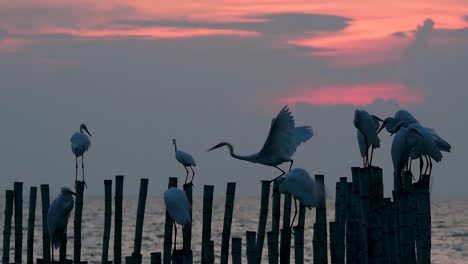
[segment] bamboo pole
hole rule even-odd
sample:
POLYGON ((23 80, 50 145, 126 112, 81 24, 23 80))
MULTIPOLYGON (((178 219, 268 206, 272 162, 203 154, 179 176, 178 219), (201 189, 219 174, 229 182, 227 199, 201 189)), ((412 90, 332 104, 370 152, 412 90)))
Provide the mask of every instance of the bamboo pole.
POLYGON ((161 256, 162 258, 161 253, 162 252, 152 252, 151 255, 151 262, 149 263, 154 264, 160 264, 162 263, 161 256))
POLYGON ((214 186, 212 185, 205 185, 204 187, 203 204, 203 212, 202 235, 202 244, 201 255, 202 263, 204 263, 204 254, 205 250, 204 246, 211 240, 211 232, 212 216, 212 212, 213 196, 214 186))
POLYGON ((354 263, 362 263, 362 258, 364 244, 364 240, 362 238, 362 227, 360 219, 361 219, 360 198, 360 172, 359 174, 361 168, 357 167, 352 167, 352 179, 353 185, 352 183, 351 205, 352 209, 351 210, 351 218, 353 233, 353 239, 351 243, 354 243, 353 247, 353 253, 356 256, 350 256, 354 263))
POLYGON ((256 232, 252 231, 246 231, 246 247, 247 263, 250 264, 255 264, 257 263, 256 244, 256 232))
POLYGON ((42 235, 43 245, 43 259, 46 263, 50 262, 51 258, 50 257, 50 245, 51 247, 50 238, 48 232, 47 216, 50 203, 49 186, 48 184, 41 184, 40 188, 41 188, 42 213, 42 229, 43 237, 42 235))
POLYGON ((393 219, 393 226, 395 237, 394 243, 395 253, 395 262, 396 264, 400 264, 400 259, 401 255, 400 250, 400 243, 399 222, 399 217, 398 200, 399 198, 395 189, 393 192, 392 190, 393 201, 394 199, 392 211, 393 219))
POLYGON ((23 239, 22 234, 23 225, 22 221, 23 195, 23 183, 21 182, 14 182, 14 205, 15 210, 14 214, 15 218, 15 263, 22 263, 22 243, 23 239))
MULTIPOLYGON (((183 230, 183 248, 185 252, 187 252, 191 250, 192 230, 192 225, 191 223, 184 226, 182 232, 183 230)), ((193 199, 192 194, 192 190, 193 184, 185 184, 184 183, 183 188, 188 199, 191 207, 192 209, 193 199)), ((192 210, 190 210, 190 218, 192 221, 192 210)))
POLYGON ((303 226, 298 225, 298 226, 293 227, 294 231, 294 238, 295 248, 294 246, 295 252, 295 264, 300 264, 304 263, 304 230, 303 226))
POLYGON ((288 194, 284 194, 284 198, 283 219, 283 224, 282 228, 280 232, 281 237, 280 246, 280 264, 289 264, 290 262, 290 255, 291 233, 290 226, 291 202, 292 198, 291 194, 287 193, 288 194))
POLYGON ((203 248, 205 248, 205 252, 203 258, 203 263, 212 264, 214 264, 215 259, 214 252, 214 241, 212 240, 208 241, 207 241, 203 248))
POLYGON ((431 218, 430 195, 429 189, 430 187, 430 175, 422 175, 421 181, 417 184, 418 200, 418 214, 419 218, 418 222, 420 226, 420 234, 419 245, 420 245, 418 249, 420 257, 417 263, 430 263, 431 249, 431 218))
POLYGON ((27 264, 33 264, 34 262, 33 256, 34 244, 34 237, 35 217, 36 203, 37 191, 37 187, 30 187, 29 204, 28 224, 27 243, 27 264))
POLYGON ((268 216, 268 211, 270 191, 270 182, 271 181, 267 180, 262 181, 261 199, 261 203, 259 221, 258 227, 256 244, 257 262, 260 264, 262 259, 263 248, 264 242, 266 225, 268 216))
POLYGON ((81 263, 81 237, 82 215, 82 211, 84 199, 84 182, 80 181, 76 182, 76 198, 75 207, 74 230, 74 263, 81 263))
POLYGON ((355 200, 355 195, 353 194, 354 184, 353 182, 347 182, 346 193, 347 197, 346 204, 346 246, 345 244, 346 250, 346 264, 354 264, 358 263, 357 253, 357 249, 358 243, 356 243, 357 231, 358 227, 355 221, 355 208, 353 207, 353 203, 355 200))
POLYGON ((338 260, 338 248, 337 243, 338 245, 338 230, 339 228, 337 223, 335 222, 329 222, 330 238, 330 252, 331 264, 336 264, 340 263, 338 260))
MULTIPOLYGON (((172 235, 173 221, 166 208, 165 220, 164 239, 163 261, 164 264, 170 264, 171 260, 172 251, 172 235)), ((170 177, 169 180, 168 185, 168 189, 172 188, 173 187, 177 187, 177 177, 170 177)))
POLYGON ((108 262, 108 252, 109 248, 110 232, 111 228, 112 206, 112 180, 104 180, 105 194, 105 198, 104 227, 103 238, 102 255, 101 262, 104 263, 108 262))
POLYGON ((242 262, 242 238, 234 238, 233 236, 232 241, 232 263, 235 264, 241 264, 242 262))
POLYGON ((336 186, 335 214, 336 230, 335 250, 334 257, 337 263, 344 264, 345 258, 345 233, 346 213, 346 209, 347 205, 346 202, 347 196, 346 198, 347 188, 347 178, 342 176, 336 186))
POLYGON ((114 205, 115 203, 114 230, 114 260, 113 260, 115 264, 122 264, 122 224, 123 220, 122 215, 123 191, 124 175, 119 175, 115 177, 116 186, 115 184, 115 198, 114 205))
POLYGON ((278 236, 276 232, 272 231, 268 232, 267 231, 268 250, 268 259, 269 259, 268 263, 271 264, 278 264, 278 259, 279 255, 278 250, 278 236))
POLYGON ((143 177, 140 181, 139 199, 138 200, 137 215, 135 229, 134 249, 132 255, 132 256, 137 262, 141 263, 142 256, 141 253, 142 236, 143 230, 144 219, 146 202, 147 197, 148 185, 148 179, 143 177))
MULTIPOLYGON (((274 257, 276 253, 276 261, 273 263, 278 263, 279 250, 279 246, 278 244, 279 240, 280 228, 280 218, 281 212, 280 214, 281 206, 281 194, 278 190, 278 182, 274 180, 273 184, 272 207, 272 216, 271 225, 272 223, 271 231, 274 232, 270 235, 275 237, 274 239, 273 237, 269 238, 272 242, 268 244, 269 250, 269 254, 270 256, 270 252, 274 253, 272 257, 274 257)), ((271 261, 271 258, 269 257, 269 261, 271 261)), ((268 239, 268 234, 267 233, 267 237, 268 239)))
POLYGON ((411 263, 411 235, 410 226, 409 203, 409 197, 411 180, 412 176, 411 172, 404 172, 402 176, 403 180, 403 190, 397 191, 398 199, 398 213, 399 227, 398 225, 399 233, 399 239, 400 261, 402 263, 411 263))
POLYGON ((3 239, 3 250, 2 263, 9 263, 10 245, 11 231, 11 227, 13 211, 14 194, 13 190, 6 190, 5 193, 5 212, 4 210, 5 216, 4 220, 3 239))
POLYGON ((316 221, 314 225, 313 242, 313 246, 314 264, 327 264, 327 254, 328 250, 327 247, 327 230, 326 209, 325 192, 324 179, 324 175, 315 175, 315 179, 318 189, 318 193, 323 194, 319 196, 318 202, 316 210, 316 221))
POLYGON ((221 251, 221 259, 220 264, 227 264, 229 255, 229 248, 231 229, 233 211, 234 207, 234 203, 236 184, 235 182, 228 182, 227 185, 225 208, 223 228, 222 234, 221 251))

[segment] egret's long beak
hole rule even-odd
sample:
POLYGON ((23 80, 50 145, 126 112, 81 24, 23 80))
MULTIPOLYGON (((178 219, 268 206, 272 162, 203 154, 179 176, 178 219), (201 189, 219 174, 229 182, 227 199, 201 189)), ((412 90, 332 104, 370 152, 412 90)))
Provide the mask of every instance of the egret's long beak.
POLYGON ((377 132, 378 135, 383 129, 384 127, 385 129, 386 123, 384 120, 381 126, 377 132))
POLYGON ((374 118, 381 122, 383 122, 385 121, 375 115, 373 115, 374 118))
POLYGON ((86 133, 91 137, 92 137, 90 133, 87 128, 88 127, 85 127, 83 128, 86 133))
POLYGON ((207 152, 208 152, 221 147, 222 146, 224 146, 220 143, 208 149, 207 152))

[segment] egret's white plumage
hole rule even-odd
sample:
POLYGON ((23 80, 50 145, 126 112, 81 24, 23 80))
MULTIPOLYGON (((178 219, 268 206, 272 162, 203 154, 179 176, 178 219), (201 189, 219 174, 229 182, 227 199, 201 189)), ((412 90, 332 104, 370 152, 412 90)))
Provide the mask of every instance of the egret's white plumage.
POLYGON ((164 200, 166 208, 169 214, 174 222, 175 233, 174 246, 174 251, 176 247, 177 228, 176 223, 183 226, 191 224, 191 206, 185 192, 177 188, 173 187, 164 192, 164 200))
POLYGON ((276 118, 273 118, 268 136, 261 150, 257 153, 244 156, 235 154, 232 144, 226 142, 222 142, 209 149, 209 151, 225 146, 228 147, 231 157, 238 159, 274 167, 278 169, 283 173, 280 176, 285 174, 285 171, 277 166, 285 162, 290 162, 289 171, 293 164, 292 156, 300 144, 306 142, 314 135, 310 126, 295 127, 294 118, 286 105, 279 113, 276 118))
POLYGON ((193 167, 196 167, 196 164, 194 158, 189 154, 180 150, 178 150, 177 146, 176 141, 177 140, 173 139, 173 143, 175 150, 175 154, 176 160, 184 166, 184 170, 185 169, 187 174, 186 175, 185 183, 187 183, 188 175, 189 177, 189 172, 187 168, 188 166, 192 171, 192 178, 191 182, 192 184, 195 173, 193 169, 193 167))
POLYGON ((380 140, 377 134, 380 125, 379 122, 381 119, 375 116, 368 113, 367 111, 363 110, 356 109, 354 117, 354 125, 357 129, 357 137, 361 156, 363 157, 364 166, 371 166, 372 162, 373 150, 380 147, 380 140), (371 154, 370 158, 368 151, 371 147, 371 154))
POLYGON ((78 157, 81 157, 82 161, 82 170, 83 182, 85 181, 84 178, 84 153, 89 150, 90 146, 91 146, 91 142, 89 138, 85 133, 86 132, 90 137, 91 135, 85 124, 81 124, 79 132, 75 132, 72 136, 70 140, 71 142, 71 147, 72 151, 75 156, 75 160, 76 164, 75 169, 76 169, 75 173, 76 179, 75 179, 77 182, 78 166, 78 157))
POLYGON ((414 123, 418 123, 418 121, 409 111, 405 110, 399 110, 395 113, 394 117, 389 117, 384 120, 378 132, 380 132, 384 127, 390 133, 396 133, 398 125, 402 122, 404 122, 408 125, 410 125, 414 123))
POLYGON ((51 204, 48 210, 47 217, 47 222, 49 235, 52 246, 52 259, 53 257, 53 253, 54 247, 57 248, 66 240, 66 230, 70 213, 74 206, 74 200, 72 195, 76 194, 67 187, 63 187, 59 196, 54 199, 51 204))

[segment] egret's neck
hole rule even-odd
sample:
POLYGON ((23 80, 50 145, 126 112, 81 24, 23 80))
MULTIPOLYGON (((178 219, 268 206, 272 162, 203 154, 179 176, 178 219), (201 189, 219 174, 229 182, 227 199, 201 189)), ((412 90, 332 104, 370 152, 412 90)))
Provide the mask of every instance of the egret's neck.
POLYGON ((178 149, 177 150, 177 146, 175 142, 174 144, 174 148, 176 153, 178 149))
POLYGON ((225 146, 227 146, 229 150, 230 155, 234 158, 251 162, 256 163, 256 162, 253 155, 244 156, 242 155, 236 155, 238 154, 234 153, 234 149, 232 145, 230 143, 226 143, 225 146))

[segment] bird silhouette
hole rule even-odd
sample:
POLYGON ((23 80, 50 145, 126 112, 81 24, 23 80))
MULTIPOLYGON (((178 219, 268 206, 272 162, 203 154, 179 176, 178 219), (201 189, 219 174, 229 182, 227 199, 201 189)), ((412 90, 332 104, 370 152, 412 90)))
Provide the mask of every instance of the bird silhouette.
POLYGON ((357 137, 361 156, 363 157, 363 166, 368 167, 372 166, 373 155, 374 149, 379 148, 380 146, 380 140, 378 137, 377 132, 380 125, 379 121, 383 121, 383 120, 374 115, 369 114, 367 111, 363 110, 356 109, 354 117, 354 125, 357 129, 357 137), (371 153, 369 158, 369 148, 371 148, 371 153))
POLYGON ((81 124, 79 132, 75 132, 72 136, 70 140, 71 142, 71 147, 72 151, 75 156, 75 160, 76 164, 75 169, 75 179, 76 183, 78 181, 77 177, 78 173, 78 157, 81 157, 82 165, 82 175, 83 181, 86 187, 84 172, 84 153, 88 151, 91 145, 91 142, 87 135, 83 132, 86 132, 91 138, 91 135, 85 124, 81 124))
POLYGON ((279 113, 276 118, 273 118, 268 136, 263 146, 259 152, 249 155, 237 155, 234 151, 234 147, 229 142, 221 142, 207 150, 210 151, 225 146, 229 149, 230 156, 234 158, 264 165, 274 167, 281 171, 281 175, 275 177, 272 181, 285 174, 285 171, 277 166, 285 162, 290 162, 289 170, 291 170, 293 163, 292 156, 300 144, 306 142, 314 135, 310 126, 295 127, 294 118, 286 105, 279 113))
POLYGON ((176 139, 173 139, 173 143, 175 151, 175 157, 178 162, 181 163, 186 171, 186 175, 185 184, 187 184, 188 176, 189 176, 189 172, 187 168, 188 166, 192 171, 192 178, 190 182, 191 185, 193 182, 194 177, 195 173, 192 167, 196 167, 196 164, 194 158, 189 154, 180 150, 178 150, 176 142, 176 139))
POLYGON ((191 206, 185 192, 175 187, 172 187, 164 192, 164 200, 166 208, 173 221, 175 231, 174 240, 174 252, 176 249, 177 228, 176 223, 183 226, 191 224, 191 206))

